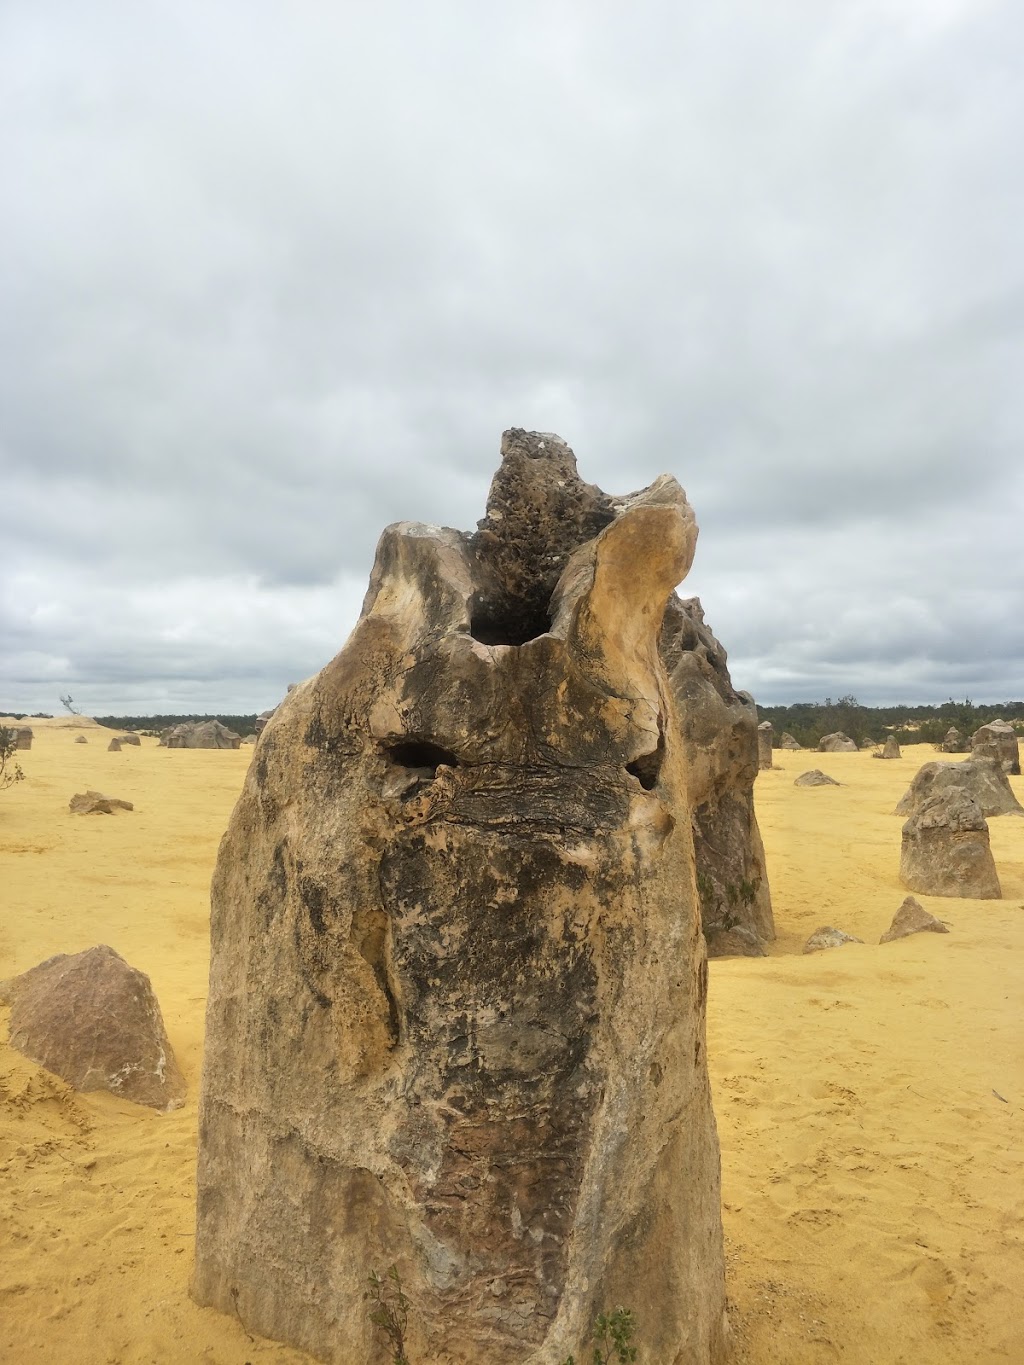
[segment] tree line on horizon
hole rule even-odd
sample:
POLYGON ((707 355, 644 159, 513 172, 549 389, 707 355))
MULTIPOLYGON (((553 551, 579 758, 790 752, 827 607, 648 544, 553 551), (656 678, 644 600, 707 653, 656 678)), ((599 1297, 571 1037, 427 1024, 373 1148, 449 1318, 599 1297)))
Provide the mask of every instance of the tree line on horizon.
POLYGON ((969 698, 962 701, 949 700, 937 705, 901 705, 870 707, 861 704, 854 695, 827 698, 822 702, 806 702, 777 706, 758 706, 759 719, 770 721, 773 727, 773 742, 777 748, 783 732, 789 732, 804 748, 815 748, 823 736, 840 731, 859 744, 868 739, 882 742, 891 732, 901 744, 925 743, 941 744, 948 730, 954 726, 966 740, 981 726, 999 718, 1009 721, 1024 735, 1024 701, 974 704, 969 698))

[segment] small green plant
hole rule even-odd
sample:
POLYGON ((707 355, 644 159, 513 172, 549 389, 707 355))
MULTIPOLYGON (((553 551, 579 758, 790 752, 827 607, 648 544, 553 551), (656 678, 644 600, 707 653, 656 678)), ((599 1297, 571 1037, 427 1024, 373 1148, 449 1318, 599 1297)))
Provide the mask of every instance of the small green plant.
POLYGON ((406 1352, 404 1336, 407 1328, 410 1302, 403 1290, 399 1273, 396 1265, 391 1265, 383 1280, 374 1269, 369 1275, 367 1296, 373 1305, 369 1320, 387 1336, 392 1352, 392 1365, 410 1365, 406 1352))
POLYGON ((4 790, 18 782, 24 780, 24 774, 17 762, 12 761, 18 746, 16 733, 11 729, 4 727, 0 727, 0 791, 4 790))
MULTIPOLYGON (((615 1308, 610 1314, 601 1314, 596 1318, 592 1332, 593 1353, 591 1365, 627 1365, 638 1360, 638 1349, 630 1344, 635 1326, 633 1312, 620 1306, 615 1308)), ((561 1365, 575 1365, 575 1358, 570 1355, 561 1365)))

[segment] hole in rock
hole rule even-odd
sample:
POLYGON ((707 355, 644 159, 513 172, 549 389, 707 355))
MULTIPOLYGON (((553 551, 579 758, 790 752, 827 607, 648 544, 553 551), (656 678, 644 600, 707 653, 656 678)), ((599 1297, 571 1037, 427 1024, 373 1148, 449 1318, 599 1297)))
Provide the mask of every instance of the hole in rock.
POLYGON ((444 765, 454 768, 458 766, 458 760, 452 752, 431 742, 409 739, 390 744, 387 748, 387 754, 391 761, 397 765, 416 770, 428 769, 433 775, 439 766, 444 765))
POLYGON ((657 783, 665 755, 664 737, 661 737, 655 750, 640 756, 626 765, 626 771, 638 779, 642 787, 646 790, 652 790, 657 783))
POLYGON ((550 622, 546 608, 528 603, 510 603, 500 606, 490 603, 478 603, 473 610, 470 627, 472 637, 482 643, 490 645, 521 645, 546 633, 550 628, 550 622))

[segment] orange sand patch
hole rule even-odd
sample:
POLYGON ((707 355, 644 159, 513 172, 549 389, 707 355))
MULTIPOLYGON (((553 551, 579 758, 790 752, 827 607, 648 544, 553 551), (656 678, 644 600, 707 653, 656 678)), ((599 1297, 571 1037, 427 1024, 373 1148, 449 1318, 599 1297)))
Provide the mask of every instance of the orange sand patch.
MULTIPOLYGON (((775 754, 782 767, 760 774, 756 790, 780 936, 769 959, 712 962, 708 1046, 723 1150, 723 1194, 738 1365, 956 1365, 1024 1361, 1019 1290, 1024 1280, 1021 1102, 1024 1097, 1024 817, 1004 816, 989 822, 1005 900, 980 902, 919 898, 953 930, 877 946, 904 894, 897 878, 901 820, 890 811, 931 749, 921 745, 886 763, 868 755, 775 754), (808 934, 830 923, 867 941, 807 958, 799 953, 808 934), (845 784, 838 788, 794 789, 793 777, 816 765, 845 784)), ((154 741, 109 754, 105 729, 76 746, 73 728, 32 724, 37 738, 20 760, 28 780, 0 797, 0 978, 23 970, 48 956, 106 942, 150 975, 191 1094, 184 1109, 162 1116, 104 1095, 74 1095, 60 1082, 0 1045, 0 1361, 125 1365, 306 1361, 305 1355, 247 1335, 239 1321, 194 1305, 186 1294, 192 1253, 196 1111, 208 958, 208 883, 219 840, 253 751, 163 751, 154 741), (87 787, 132 800, 135 812, 72 818, 66 801, 87 787)))

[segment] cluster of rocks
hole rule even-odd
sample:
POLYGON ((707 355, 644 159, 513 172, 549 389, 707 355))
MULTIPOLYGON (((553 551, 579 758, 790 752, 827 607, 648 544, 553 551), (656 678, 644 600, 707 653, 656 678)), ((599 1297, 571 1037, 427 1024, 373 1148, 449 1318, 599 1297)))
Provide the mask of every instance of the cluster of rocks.
POLYGON ((671 595, 692 558, 697 528, 681 488, 666 476, 639 493, 615 499, 579 479, 572 451, 555 435, 507 431, 485 518, 474 535, 404 522, 383 532, 361 619, 338 657, 284 701, 261 737, 219 855, 212 891, 212 954, 201 1107, 194 1296, 324 1359, 383 1363, 391 1354, 368 1316, 350 1310, 362 1300, 367 1267, 394 1264, 415 1310, 406 1339, 409 1359, 495 1365, 583 1356, 595 1315, 616 1302, 640 1306, 635 1343, 644 1359, 706 1364, 726 1357, 725 1291, 717 1149, 703 1042, 707 968, 695 887, 695 837, 722 876, 762 874, 763 862, 712 841, 749 842, 754 824, 746 797, 758 768, 756 708, 730 685, 724 656, 698 608, 671 595))
MULTIPOLYGON (((912 896, 907 896, 895 914, 889 928, 879 938, 880 945, 923 932, 949 933, 948 926, 929 912, 912 896)), ((862 944, 864 940, 831 926, 822 926, 807 939, 803 952, 807 954, 852 943, 862 944)))
POLYGON ((237 750, 241 744, 241 736, 224 725, 218 720, 191 722, 182 722, 160 737, 159 745, 173 749, 226 749, 237 750))
POLYGON ((134 807, 133 803, 117 798, 110 797, 92 789, 85 792, 73 795, 69 802, 69 811, 73 814, 112 814, 117 810, 133 811, 134 807))

